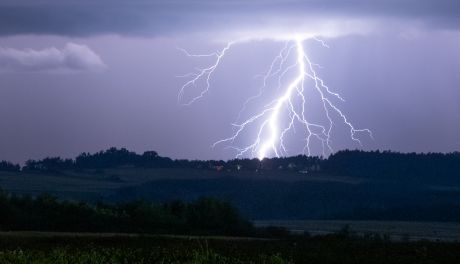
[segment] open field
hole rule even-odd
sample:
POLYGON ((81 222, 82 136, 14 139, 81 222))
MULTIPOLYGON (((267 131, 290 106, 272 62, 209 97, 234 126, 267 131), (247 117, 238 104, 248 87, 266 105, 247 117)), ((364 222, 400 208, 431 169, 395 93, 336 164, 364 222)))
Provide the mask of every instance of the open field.
POLYGON ((332 176, 312 173, 308 175, 296 172, 284 171, 270 171, 259 173, 244 171, 239 172, 235 171, 218 171, 202 169, 185 169, 175 168, 159 169, 124 167, 100 170, 61 171, 54 173, 50 172, 46 173, 20 172, 0 172, 0 187, 5 190, 10 192, 19 194, 38 195, 44 193, 52 194, 66 199, 95 201, 104 199, 114 194, 118 189, 131 186, 138 186, 150 182, 165 180, 197 180, 231 178, 237 179, 271 181, 292 182, 340 182, 352 184, 362 182, 362 180, 356 178, 332 176))
POLYGON ((335 235, 308 237, 301 236, 275 239, 258 239, 219 237, 204 237, 157 235, 114 234, 24 232, 5 232, 0 234, 0 263, 28 263, 37 264, 84 263, 88 264, 97 263, 127 264, 148 263, 251 263, 279 264, 288 263, 338 263, 342 264, 353 263, 379 264, 404 263, 457 263, 460 253, 460 243, 432 242, 425 241, 415 242, 392 242, 378 237, 368 238, 360 238, 335 235))
POLYGON ((116 202, 123 202, 142 199, 151 202, 166 202, 174 200, 192 201, 202 197, 211 197, 230 202, 248 219, 344 219, 367 220, 439 221, 444 222, 460 221, 460 194, 457 189, 460 184, 457 179, 452 178, 446 185, 439 182, 422 181, 415 184, 390 178, 364 178, 333 175, 321 172, 302 173, 291 170, 264 170, 260 171, 231 169, 219 171, 207 168, 203 169, 185 168, 149 168, 129 166, 120 166, 102 169, 82 169, 51 171, 40 171, 0 172, 0 188, 10 193, 36 196, 46 192, 63 200, 84 201, 93 204, 100 201, 109 203, 116 202))
POLYGON ((0 187, 10 192, 21 194, 38 195, 44 193, 49 193, 66 199, 85 200, 102 200, 106 197, 111 195, 119 188, 142 184, 151 181, 166 179, 189 179, 187 178, 202 179, 215 178, 219 176, 216 172, 210 171, 205 171, 177 169, 148 169, 126 168, 119 168, 115 169, 99 170, 65 171, 57 173, 41 173, 19 172, 0 172, 0 187))
POLYGON ((276 226, 283 227, 294 233, 300 233, 307 232, 312 235, 319 235, 330 234, 338 232, 348 225, 349 231, 359 235, 376 234, 384 235, 393 240, 408 240, 415 241, 419 240, 460 241, 460 223, 450 222, 415 222, 393 221, 369 221, 325 220, 295 221, 275 220, 268 220, 264 221, 254 221, 255 225, 259 227, 272 226, 276 226))

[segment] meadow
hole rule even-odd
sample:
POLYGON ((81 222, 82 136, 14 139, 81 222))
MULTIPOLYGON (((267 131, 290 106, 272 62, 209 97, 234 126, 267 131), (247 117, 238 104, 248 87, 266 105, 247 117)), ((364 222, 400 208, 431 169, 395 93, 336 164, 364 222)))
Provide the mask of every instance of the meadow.
POLYGON ((427 222, 405 221, 366 221, 344 220, 262 220, 258 221, 254 221, 254 226, 259 227, 276 226, 285 228, 293 233, 301 234, 307 232, 312 235, 318 235, 333 234, 347 226, 353 234, 364 236, 377 233, 382 235, 393 241, 418 241, 422 240, 439 241, 449 241, 454 242, 460 240, 460 223, 456 222, 427 222))
POLYGON ((299 263, 364 263, 368 264, 377 263, 457 263, 460 255, 460 243, 431 242, 427 241, 409 242, 392 242, 377 235, 370 237, 354 237, 344 233, 313 237, 303 236, 264 239, 256 238, 176 236, 164 235, 104 234, 66 233, 24 232, 5 232, 0 234, 0 263, 27 263, 40 264, 83 263, 87 264, 98 263, 124 263, 128 264, 147 263, 262 263, 268 264, 299 263))

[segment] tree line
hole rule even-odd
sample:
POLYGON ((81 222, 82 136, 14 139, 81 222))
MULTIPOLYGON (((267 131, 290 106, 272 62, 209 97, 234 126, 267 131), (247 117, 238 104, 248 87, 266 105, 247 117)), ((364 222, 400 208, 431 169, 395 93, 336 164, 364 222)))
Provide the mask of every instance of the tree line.
POLYGON ((0 165, 0 171, 19 171, 50 172, 56 172, 68 170, 91 169, 102 169, 131 166, 131 167, 154 168, 183 168, 198 169, 221 170, 245 170, 256 171, 254 170, 289 168, 289 164, 296 164, 300 167, 308 167, 319 163, 322 159, 319 157, 308 157, 303 155, 292 157, 287 157, 267 159, 261 161, 257 159, 235 159, 226 161, 222 160, 200 160, 172 159, 168 157, 163 157, 154 151, 147 151, 142 154, 138 154, 123 148, 111 148, 93 154, 87 153, 83 153, 79 155, 74 159, 64 159, 60 157, 49 157, 39 160, 28 160, 23 167, 9 162, 3 161, 0 165))
POLYGON ((253 234, 255 229, 250 222, 240 216, 239 212, 229 203, 210 198, 201 198, 191 202, 174 201, 165 203, 152 203, 139 200, 126 203, 112 204, 99 203, 92 205, 81 202, 60 201, 55 197, 45 194, 35 197, 13 195, 0 190, 0 211, 2 216, 0 220, 0 230, 4 231, 23 230, 47 231, 84 232, 118 232, 141 233, 204 234, 233 235, 248 235, 253 234))
POLYGON ((271 170, 288 170, 302 172, 320 172, 337 175, 368 178, 401 179, 412 179, 416 178, 427 179, 446 177, 458 177, 460 173, 460 152, 446 153, 401 153, 389 151, 371 151, 349 150, 340 151, 326 158, 301 155, 290 157, 268 158, 261 160, 255 159, 211 160, 196 160, 174 159, 160 156, 156 151, 148 151, 140 154, 124 149, 110 148, 110 149, 92 154, 83 152, 74 159, 65 159, 58 157, 49 157, 39 160, 28 160, 23 167, 6 161, 0 161, 0 171, 57 172, 71 170, 83 170, 88 169, 101 170, 109 168, 122 167, 126 166, 148 168, 179 168, 234 171, 250 171, 257 172, 271 170))
POLYGON ((10 162, 6 161, 0 161, 0 171, 8 171, 12 172, 19 171, 21 170, 21 166, 17 164, 14 164, 10 162))
POLYGON ((448 154, 438 153, 401 153, 389 151, 373 151, 345 150, 332 155, 326 160, 323 161, 323 168, 325 172, 338 175, 366 178, 381 179, 392 179, 400 181, 408 180, 412 181, 416 179, 421 180, 446 180, 459 179, 460 175, 460 152, 446 153, 448 154))

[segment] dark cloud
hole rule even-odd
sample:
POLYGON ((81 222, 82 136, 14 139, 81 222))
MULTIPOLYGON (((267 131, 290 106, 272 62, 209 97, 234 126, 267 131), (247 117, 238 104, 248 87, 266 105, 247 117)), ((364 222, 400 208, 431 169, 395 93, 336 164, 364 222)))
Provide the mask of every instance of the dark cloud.
POLYGON ((62 49, 51 47, 46 49, 40 50, 29 49, 21 50, 10 48, 6 48, 0 47, 0 72, 37 72, 62 73, 88 71, 99 71, 104 70, 106 66, 98 55, 86 46, 73 43, 69 43, 62 49))
POLYGON ((271 21, 284 21, 294 18, 298 20, 310 17, 347 17, 367 19, 376 17, 380 18, 399 19, 420 22, 426 26, 447 29, 460 27, 460 2, 456 0, 373 0, 341 0, 323 1, 319 0, 299 1, 264 1, 260 0, 244 1, 207 0, 171 1, 138 1, 104 0, 99 1, 49 0, 28 1, 24 0, 4 0, 0 5, 0 35, 25 34, 45 34, 79 36, 83 36, 99 34, 114 34, 148 36, 195 32, 205 32, 211 30, 221 30, 233 26, 244 26, 265 25, 271 21))

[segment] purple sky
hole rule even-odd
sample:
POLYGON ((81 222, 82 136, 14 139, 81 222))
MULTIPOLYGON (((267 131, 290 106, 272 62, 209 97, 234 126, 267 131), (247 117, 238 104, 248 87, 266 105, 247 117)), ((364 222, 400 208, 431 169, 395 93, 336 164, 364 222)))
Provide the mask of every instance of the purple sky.
MULTIPOLYGON (((456 1, 423 0, 389 1, 342 1, 261 1, 120 1, 72 1, 68 0, 10 1, 0 2, 0 159, 17 162, 49 156, 73 157, 82 152, 95 152, 112 146, 123 147, 136 151, 155 150, 164 155, 176 158, 221 159, 234 158, 235 152, 220 145, 211 149, 212 142, 231 136, 232 126, 245 100, 256 93, 262 80, 253 76, 266 72, 272 60, 283 46, 282 40, 295 33, 323 38, 331 48, 324 48, 318 42, 307 39, 304 46, 312 60, 324 67, 316 71, 331 89, 340 93, 346 102, 338 104, 356 128, 370 128, 374 134, 374 141, 362 135, 362 147, 349 139, 346 129, 340 125, 334 126, 333 145, 335 150, 346 148, 381 149, 409 152, 448 152, 460 150, 460 16, 460 4, 456 1), (177 47, 196 53, 209 53, 223 48, 227 42, 236 39, 249 40, 233 46, 213 75, 210 92, 190 106, 181 106, 176 99, 184 80, 176 77, 210 62, 186 57, 177 47)), ((267 95, 248 107, 245 118, 273 99, 267 95)), ((254 139, 254 131, 248 131, 235 144, 244 144, 254 139)), ((298 154, 295 147, 298 141, 294 134, 292 154, 298 154)), ((193 96, 197 91, 189 90, 186 96, 193 96)))

